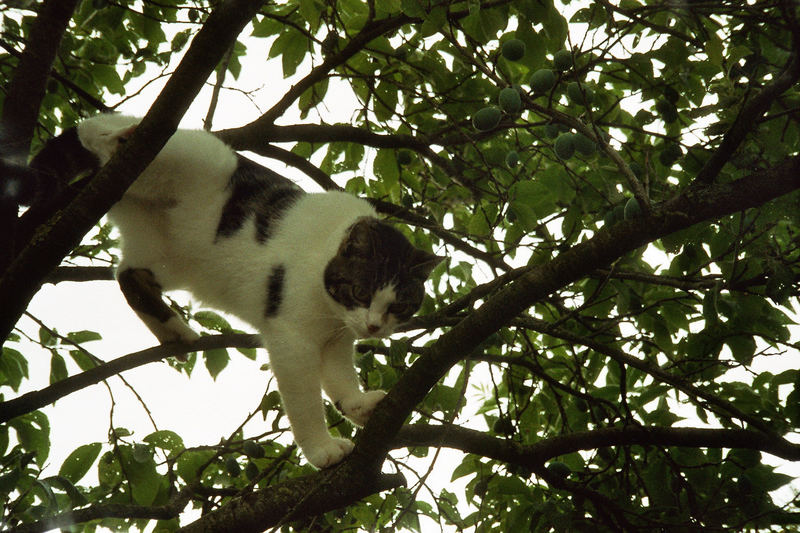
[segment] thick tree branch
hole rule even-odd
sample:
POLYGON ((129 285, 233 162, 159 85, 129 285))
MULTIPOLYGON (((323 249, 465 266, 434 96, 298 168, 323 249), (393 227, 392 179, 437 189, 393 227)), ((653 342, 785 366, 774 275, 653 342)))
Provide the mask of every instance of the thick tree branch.
POLYGON ((147 506, 116 504, 99 504, 82 509, 67 511, 39 521, 3 530, 3 533, 41 533, 59 528, 65 528, 72 525, 105 518, 168 520, 174 518, 180 513, 188 502, 188 497, 163 506, 147 506))
MULTIPOLYGON (((459 174, 454 164, 431 149, 433 141, 425 136, 417 136, 398 134, 379 134, 364 128, 355 127, 347 124, 304 124, 283 126, 272 124, 261 125, 256 131, 251 124, 242 127, 216 131, 215 135, 238 150, 248 150, 265 155, 270 143, 287 142, 327 143, 334 142, 350 142, 376 148, 406 149, 413 150, 454 176, 459 174)), ((472 141, 467 136, 450 138, 450 145, 462 144, 472 141)), ((446 145, 438 142, 434 144, 446 145)))
POLYGON ((404 485, 406 479, 400 474, 384 474, 368 469, 365 463, 351 460, 326 470, 307 476, 287 480, 277 485, 232 500, 218 509, 179 529, 180 533, 217 533, 221 531, 235 531, 239 533, 256 533, 307 516, 315 516, 345 506, 374 493, 404 485))
MULTIPOLYGON (((6 90, 2 116, 0 120, 0 159, 6 159, 12 163, 25 164, 34 130, 38 120, 40 106, 45 94, 46 83, 62 38, 79 0, 49 0, 43 4, 32 28, 25 51, 21 54, 18 65, 6 90)), ((6 176, 0 175, 0 227, 5 228, 0 234, 0 270, 5 269, 10 262, 17 245, 16 240, 16 231, 18 207, 15 201, 7 201, 3 192, 6 176)))
POLYGON ((37 391, 30 392, 19 397, 0 403, 0 424, 20 415, 30 412, 48 405, 65 396, 128 370, 173 356, 181 355, 196 351, 201 351, 220 348, 254 348, 261 347, 260 336, 251 334, 227 334, 202 337, 191 344, 173 343, 164 344, 126 355, 104 364, 69 377, 37 391))
POLYGON ((43 282, 55 284, 62 282, 83 282, 90 281, 111 280, 115 280, 114 267, 94 266, 59 266, 48 275, 43 282))
POLYGON ((3 133, 13 146, 14 153, 27 155, 29 145, 38 119, 41 102, 45 94, 46 84, 62 38, 79 0, 48 0, 42 6, 33 26, 25 49, 20 58, 18 66, 8 87, 3 107, 2 126, 3 133))
POLYGON ((642 445, 722 448, 738 448, 759 450, 790 461, 800 461, 800 444, 794 444, 784 439, 771 437, 759 432, 742 429, 716 429, 675 427, 633 426, 606 428, 554 436, 530 445, 522 445, 512 440, 493 437, 486 433, 454 425, 450 426, 415 424, 403 426, 397 436, 396 447, 407 446, 443 446, 521 466, 531 469, 538 469, 546 462, 554 458, 583 450, 590 450, 612 446, 642 445))
POLYGON ((44 279, 115 202, 119 200, 129 186, 153 158, 176 129, 182 116, 226 50, 261 6, 264 0, 228 0, 217 7, 196 36, 180 64, 153 105, 123 149, 118 151, 105 167, 92 179, 64 209, 58 211, 26 248, 16 257, 0 278, 0 301, 4 302, 0 314, 0 339, 5 339, 44 279))

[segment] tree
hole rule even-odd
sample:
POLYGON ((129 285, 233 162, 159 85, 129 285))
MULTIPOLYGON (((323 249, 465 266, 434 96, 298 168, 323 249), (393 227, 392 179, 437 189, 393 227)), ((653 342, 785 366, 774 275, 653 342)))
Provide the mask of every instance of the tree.
MULTIPOLYGON (((0 328, 5 341, 0 362, 3 523, 10 531, 91 530, 100 525, 124 530, 156 521, 158 531, 232 531, 418 528, 423 516, 450 530, 665 530, 798 528, 798 499, 773 492, 794 480, 766 463, 764 454, 800 462, 800 446, 786 438, 800 427, 800 373, 797 369, 796 316, 800 286, 800 159, 798 153, 800 34, 797 5, 791 1, 679 3, 599 0, 588 5, 555 5, 550 0, 423 1, 291 0, 278 4, 255 1, 19 0, 2 5, 2 152, 4 177, 25 172, 24 161, 48 137, 85 115, 108 108, 103 95, 125 95, 131 81, 183 57, 134 136, 103 170, 21 215, 5 195, 0 208, 5 233, 0 241, 0 328), (169 363, 190 378, 197 360, 219 373, 234 347, 251 357, 258 339, 232 331, 224 318, 208 310, 195 313, 192 323, 211 333, 192 346, 162 345, 100 365, 82 345, 98 337, 91 328, 60 337, 42 323, 39 340, 52 354, 51 386, 23 395, 16 394, 28 374, 27 341, 13 328, 43 281, 109 279, 111 270, 92 258, 114 256, 114 242, 97 222, 164 144, 199 89, 216 69, 216 90, 235 84, 248 39, 268 39, 272 58, 280 56, 284 75, 299 78, 270 109, 238 128, 214 132, 227 142, 298 168, 326 189, 339 188, 371 198, 389 218, 407 224, 415 244, 446 253, 452 258, 433 273, 432 294, 419 315, 391 340, 359 345, 359 366, 366 384, 391 389, 357 439, 356 451, 338 467, 318 472, 301 463, 293 447, 271 438, 287 430, 275 392, 265 395, 261 413, 276 432, 246 439, 241 431, 218 444, 188 449, 177 432, 165 430, 140 438, 114 430, 108 443, 88 443, 73 451, 55 475, 42 473, 50 447, 59 444, 40 408, 72 392, 148 362, 188 353, 187 361, 169 363), (346 125, 314 120, 334 84, 344 85, 361 103, 346 125), (464 490, 425 494, 430 472, 461 480, 464 490), (464 452, 454 472, 437 471, 438 448, 464 452), (389 451, 396 450, 397 473, 381 473, 389 451), (299 123, 278 125, 289 110, 300 110, 299 123), (203 510, 200 519, 178 521, 189 507, 203 510), (98 471, 98 485, 80 484, 90 469, 98 471), (427 459, 429 474, 414 474, 413 466, 427 459), (370 164, 376 181, 360 176, 370 164), (81 369, 68 376, 67 359, 81 369), (91 231, 91 246, 79 243, 91 231)), ((330 410, 332 431, 351 436, 355 430, 330 410)))

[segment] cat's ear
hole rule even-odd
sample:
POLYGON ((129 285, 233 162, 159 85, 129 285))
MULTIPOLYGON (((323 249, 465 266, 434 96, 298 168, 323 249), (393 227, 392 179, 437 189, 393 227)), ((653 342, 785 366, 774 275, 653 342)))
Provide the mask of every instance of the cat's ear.
POLYGON ((365 218, 357 222, 351 226, 349 233, 345 241, 342 253, 345 257, 354 256, 370 256, 373 248, 373 238, 371 225, 371 221, 365 218))
POLYGON ((137 128, 138 124, 133 124, 135 125, 127 126, 117 132, 112 136, 120 143, 125 143, 130 137, 137 128))
POLYGON ((410 271, 414 276, 424 280, 428 278, 432 271, 438 264, 446 259, 446 258, 415 248, 414 247, 410 261, 410 271))

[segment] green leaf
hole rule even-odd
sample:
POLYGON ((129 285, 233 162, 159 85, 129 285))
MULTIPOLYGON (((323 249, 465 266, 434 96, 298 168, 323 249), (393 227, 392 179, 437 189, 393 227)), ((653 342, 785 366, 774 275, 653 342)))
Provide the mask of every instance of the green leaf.
POLYGON ((98 366, 98 363, 88 355, 85 351, 81 350, 70 350, 69 353, 72 359, 77 363, 81 370, 85 371, 98 366))
POLYGON ((80 344, 97 340, 101 340, 102 336, 98 333, 93 331, 87 330, 80 330, 82 331, 71 332, 67 334, 67 338, 76 343, 80 344))
POLYGON ((61 490, 66 493, 70 500, 72 507, 80 507, 86 505, 88 501, 85 495, 68 479, 60 475, 58 476, 52 476, 44 479, 50 486, 61 490))
POLYGON ((16 393, 18 390, 23 378, 28 378, 28 366, 27 361, 21 353, 9 347, 2 347, 2 356, 0 356, 0 385, 10 386, 16 393))
POLYGON ((39 341, 43 346, 54 346, 57 342, 57 338, 53 336, 48 328, 41 326, 38 331, 39 341))
POLYGON ((144 442, 151 444, 156 447, 165 450, 171 454, 184 450, 183 440, 179 435, 173 431, 167 430, 159 430, 148 435, 144 438, 144 442))
POLYGON ((379 149, 373 164, 373 170, 387 189, 390 190, 396 187, 398 183, 400 174, 399 166, 396 160, 395 150, 389 149, 379 149))
POLYGON ((166 484, 166 479, 157 472, 152 452, 148 445, 138 443, 133 446, 125 445, 118 448, 125 478, 128 482, 130 491, 134 501, 139 505, 149 506, 155 502, 163 483, 166 484))
POLYGON ((255 348, 236 348, 236 350, 247 358, 251 360, 256 360, 257 356, 257 349, 255 348))
POLYGON ((284 78, 294 75, 298 67, 305 57, 308 52, 308 41, 303 34, 293 29, 288 29, 275 40, 269 52, 269 58, 281 56, 284 78))
POLYGON ((121 482, 123 477, 120 465, 118 459, 112 451, 108 451, 103 454, 98 463, 98 479, 101 487, 108 488, 114 487, 121 482))
POLYGON ((730 348, 734 359, 738 362, 744 364, 750 364, 756 351, 756 342, 752 336, 742 335, 737 335, 735 336, 729 337, 725 340, 725 344, 730 348))
POLYGON ((53 350, 51 355, 50 378, 50 384, 52 384, 65 379, 68 377, 68 373, 65 361, 63 357, 55 351, 53 350))
POLYGON ((192 318, 198 322, 202 326, 207 329, 215 330, 224 333, 230 333, 233 329, 227 320, 217 313, 209 310, 204 310, 194 313, 192 318))
POLYGON ((529 492, 527 485, 518 477, 507 477, 501 477, 489 485, 494 487, 500 494, 507 495, 523 495, 529 492))
POLYGON ((83 478, 92 466, 99 455, 102 448, 101 443, 91 443, 79 447, 69 454, 62 464, 59 470, 59 475, 66 479, 71 483, 76 484, 83 478))
POLYGON ((215 456, 215 452, 208 450, 193 450, 182 453, 178 458, 176 465, 176 470, 179 476, 187 483, 192 483, 197 480, 201 473, 200 469, 208 464, 211 459, 215 456))
POLYGON ((209 350, 203 352, 205 366, 214 380, 227 365, 230 359, 227 349, 221 348, 209 350))
POLYGON ((11 420, 7 423, 15 430, 18 439, 23 449, 35 453, 35 458, 36 462, 40 467, 44 466, 50 452, 50 430, 49 421, 46 415, 40 411, 25 414, 11 420))

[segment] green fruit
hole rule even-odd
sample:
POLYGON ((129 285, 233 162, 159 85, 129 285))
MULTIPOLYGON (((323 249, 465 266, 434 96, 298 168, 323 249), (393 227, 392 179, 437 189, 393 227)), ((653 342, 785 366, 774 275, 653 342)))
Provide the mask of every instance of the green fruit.
POLYGON ((604 227, 609 227, 613 225, 617 221, 614 215, 614 209, 607 211, 603 218, 604 227))
POLYGON ((544 126, 544 133, 545 137, 552 139, 557 137, 560 132, 559 124, 554 123, 550 123, 544 126))
POLYGON ((572 102, 577 105, 589 105, 594 99, 594 92, 589 86, 580 84, 577 82, 570 82, 567 87, 567 95, 572 102))
POLYGON ((552 69, 539 69, 531 75, 529 84, 534 92, 539 93, 545 93, 554 87, 556 83, 556 76, 552 69))
POLYGON ((554 150, 556 155, 562 160, 566 160, 572 157, 575 151, 575 142, 573 134, 569 133, 563 133, 557 137, 554 143, 554 150))
POLYGON ((554 56, 553 63, 557 70, 562 71, 566 71, 572 68, 573 64, 572 54, 569 50, 563 49, 555 53, 554 56))
POLYGON ((678 118, 678 113, 675 104, 665 99, 660 99, 656 102, 655 107, 656 111, 660 114, 665 123, 670 123, 676 121, 678 118))
POLYGON ((488 131, 494 129, 499 124, 502 114, 500 109, 494 106, 490 106, 482 109, 475 113, 472 119, 473 126, 479 131, 488 131))
POLYGON ((663 91, 663 95, 666 100, 674 105, 677 103, 680 97, 679 93, 675 89, 670 86, 665 86, 663 91))
POLYGON ((514 428, 513 424, 509 419, 505 418, 498 418, 494 423, 492 429, 494 433, 499 434, 505 435, 509 436, 514 434, 514 428))
POLYGON ((498 96, 498 104, 503 111, 509 114, 517 114, 522 108, 522 104, 520 94, 515 88, 508 87, 501 90, 498 96))
POLYGON ((231 456, 226 459, 225 464, 225 468, 228 473, 233 477, 238 477, 241 472, 241 468, 235 458, 231 456))
POLYGON ((659 155, 659 159, 660 163, 666 167, 671 167, 682 155, 682 150, 679 144, 671 143, 667 144, 659 155))
POLYGON ((243 443, 243 450, 246 455, 250 457, 256 458, 260 458, 264 457, 265 453, 263 448, 256 441, 248 440, 243 443))
POLYGON ((519 162, 519 155, 516 151, 512 150, 506 154, 505 160, 506 164, 510 169, 516 166, 519 162))
POLYGON ((567 86, 567 94, 570 100, 576 103, 582 103, 584 99, 583 95, 583 91, 579 83, 572 81, 567 86))
POLYGON ((251 461, 249 461, 246 466, 245 471, 246 476, 251 482, 258 477, 259 473, 259 469, 257 465, 251 461))
POLYGON ((614 221, 616 222, 624 220, 624 204, 619 204, 613 209, 613 213, 614 221))
POLYGON ((507 59, 511 61, 518 61, 525 55, 526 47, 525 43, 519 39, 514 38, 506 41, 501 45, 501 54, 507 59))
POLYGON ((559 461, 553 461, 547 465, 546 469, 552 474, 560 479, 564 479, 571 473, 571 469, 564 463, 559 461))
POLYGON ((636 199, 632 197, 625 203, 623 215, 625 220, 637 218, 641 215, 641 207, 639 203, 636 199))
POLYGON ((581 154, 585 156, 589 156, 595 153, 597 148, 596 143, 581 133, 576 133, 574 139, 575 149, 581 154))

